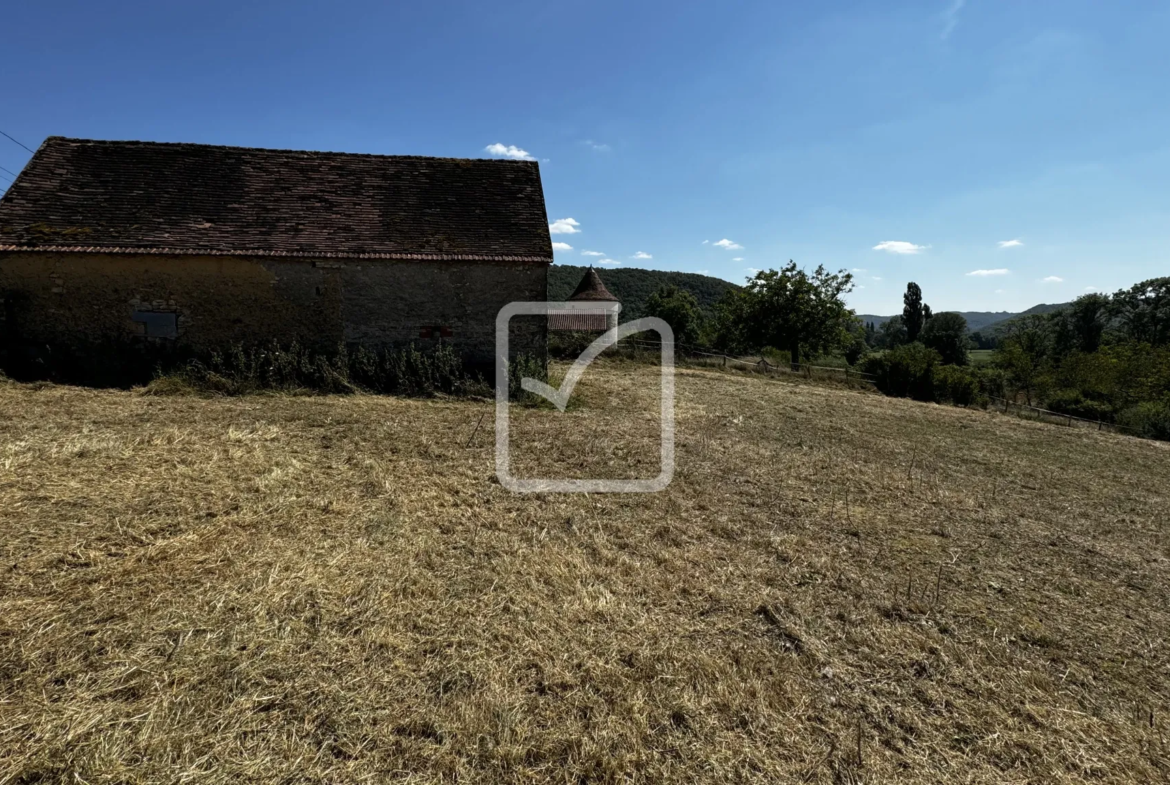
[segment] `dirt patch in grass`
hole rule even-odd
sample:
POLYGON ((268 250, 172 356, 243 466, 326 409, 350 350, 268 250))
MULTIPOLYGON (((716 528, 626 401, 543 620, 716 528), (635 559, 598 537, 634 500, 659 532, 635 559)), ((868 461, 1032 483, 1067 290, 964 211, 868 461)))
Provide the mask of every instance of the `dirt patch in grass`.
MULTIPOLYGON (((511 495, 494 481, 491 402, 371 397, 197 399, 56 387, 0 386, 0 782, 312 781, 615 782, 1153 782, 1170 778, 1166 741, 1170 445, 835 389, 686 369, 678 378, 678 471, 667 492, 643 495, 511 495)), ((603 361, 581 385, 582 404, 565 412, 516 407, 513 451, 525 472, 608 471, 645 476, 656 434, 656 368, 603 361)))

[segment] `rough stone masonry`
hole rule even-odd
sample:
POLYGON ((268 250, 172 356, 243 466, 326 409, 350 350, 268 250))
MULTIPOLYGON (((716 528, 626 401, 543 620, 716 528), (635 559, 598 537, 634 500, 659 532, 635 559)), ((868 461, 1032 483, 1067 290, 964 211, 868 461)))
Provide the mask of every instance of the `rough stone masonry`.
MULTIPOLYGON (((362 155, 135 142, 108 142, 51 137, 43 144, 0 203, 0 290, 4 349, 11 356, 162 345, 199 351, 239 344, 296 342, 325 352, 343 344, 379 347, 412 343, 423 348, 449 343, 473 363, 491 362, 496 314, 509 301, 545 299, 552 252, 537 163, 533 162, 362 155)), ((545 357, 545 326, 532 321, 519 325, 511 340, 515 351, 545 357)))

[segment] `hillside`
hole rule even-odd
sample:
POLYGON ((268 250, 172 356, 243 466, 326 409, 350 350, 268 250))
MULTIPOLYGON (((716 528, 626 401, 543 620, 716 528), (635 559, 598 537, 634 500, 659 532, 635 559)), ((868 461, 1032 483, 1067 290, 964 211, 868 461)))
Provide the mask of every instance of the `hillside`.
MULTIPOLYGON (((1020 316, 1036 313, 1048 313, 1061 307, 1065 304, 1039 304, 1021 312, 957 312, 966 319, 970 332, 981 331, 1020 316)), ((869 314, 859 314, 858 317, 867 323, 872 322, 879 327, 893 316, 881 316, 869 314)))
MULTIPOLYGON (((503 782, 1116 783, 1168 781, 1170 588, 1170 451, 1165 444, 838 389, 685 368, 677 376, 677 471, 665 492, 638 494, 511 494, 495 480, 491 401, 353 397, 184 398, 48 386, 0 385, 0 782, 503 782)), ((600 360, 584 375, 568 412, 512 407, 512 453, 523 476, 650 476, 657 471, 657 367, 600 360)))
MULTIPOLYGON (((651 295, 665 285, 673 285, 691 292, 696 298, 702 308, 710 310, 728 290, 738 288, 733 284, 718 278, 698 274, 630 268, 612 269, 596 268, 607 288, 622 302, 622 321, 639 318, 644 315, 645 303, 651 295)), ((587 268, 582 266, 554 264, 550 267, 548 293, 550 301, 561 301, 571 295, 587 268)))
POLYGON ((1012 315, 1004 319, 993 322, 982 327, 983 332, 990 334, 996 333, 1009 322, 1015 319, 1030 315, 1051 313, 1069 304, 1067 303, 1059 304, 1039 304, 1023 312, 1012 315))

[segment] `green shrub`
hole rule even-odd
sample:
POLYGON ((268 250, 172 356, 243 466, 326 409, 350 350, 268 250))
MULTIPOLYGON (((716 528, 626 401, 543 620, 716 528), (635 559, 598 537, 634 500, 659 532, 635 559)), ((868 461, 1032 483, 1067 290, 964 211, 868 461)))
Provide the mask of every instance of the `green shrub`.
POLYGON ((791 364, 791 352, 786 350, 780 350, 769 346, 761 350, 760 356, 771 364, 780 367, 788 368, 791 364))
POLYGON ((1107 402, 1087 397, 1077 390, 1061 390, 1049 396, 1046 402, 1046 407, 1052 411, 1085 419, 1112 422, 1115 415, 1114 408, 1107 402))
POLYGON ((1144 402, 1123 410, 1116 416, 1116 424, 1128 432, 1146 438, 1162 440, 1170 440, 1170 400, 1165 400, 1158 402, 1144 402))
POLYGON ((896 397, 908 397, 924 401, 935 401, 934 373, 941 359, 937 352, 918 343, 911 343, 885 352, 866 357, 862 365, 863 371, 874 376, 876 386, 885 394, 896 397))
POLYGON ((1001 369, 990 366, 978 366, 971 369, 975 375, 979 386, 979 395, 981 399, 997 398, 1002 399, 1006 397, 1008 384, 1007 374, 1001 369))
MULTIPOLYGON (((547 344, 549 356, 558 359, 573 361, 603 333, 599 331, 569 331, 549 330, 547 344)), ((642 340, 646 340, 648 336, 644 334, 636 337, 642 340)))
POLYGON ((512 358, 508 365, 509 399, 515 401, 526 404, 535 404, 544 399, 524 390, 521 385, 522 378, 527 377, 547 382, 547 366, 536 358, 522 354, 512 358))
POLYGON ((172 373, 157 373, 151 392, 163 394, 192 390, 227 395, 243 395, 262 391, 307 392, 322 394, 347 394, 361 391, 412 396, 429 396, 441 393, 454 395, 488 391, 486 385, 467 371, 458 352, 446 344, 426 353, 414 346, 376 350, 360 347, 352 352, 342 345, 333 355, 315 352, 296 344, 283 347, 274 343, 263 347, 234 345, 225 351, 213 351, 203 358, 191 360, 172 373))
POLYGON ((942 365, 934 369, 934 386, 936 398, 941 402, 947 401, 960 406, 970 406, 979 402, 983 397, 980 392, 980 387, 978 374, 970 369, 954 365, 942 365))

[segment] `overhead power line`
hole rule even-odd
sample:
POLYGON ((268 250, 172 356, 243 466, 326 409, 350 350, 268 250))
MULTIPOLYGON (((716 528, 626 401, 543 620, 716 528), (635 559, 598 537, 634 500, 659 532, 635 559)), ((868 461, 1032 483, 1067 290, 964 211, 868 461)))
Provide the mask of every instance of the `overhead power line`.
POLYGON ((0 167, 0 171, 6 172, 14 177, 18 174, 1 166, 0 167))
POLYGON ((35 151, 25 145, 6 133, 0 130, 0 135, 2 135, 31 153, 35 153, 35 151))

